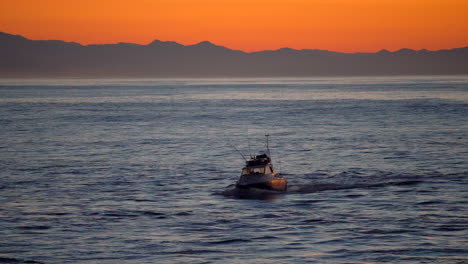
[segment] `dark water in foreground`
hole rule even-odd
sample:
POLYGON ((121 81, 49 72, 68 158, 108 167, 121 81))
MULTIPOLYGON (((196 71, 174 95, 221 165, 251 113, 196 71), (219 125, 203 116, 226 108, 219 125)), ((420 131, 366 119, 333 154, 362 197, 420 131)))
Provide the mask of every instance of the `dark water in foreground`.
POLYGON ((383 263, 468 263, 468 76, 444 77, 280 79, 136 80, 0 80, 0 263, 383 263), (230 145, 234 145, 248 155, 248 141, 252 150, 263 150, 265 133, 270 133, 273 162, 289 178, 290 188, 286 194, 277 195, 260 193, 238 194, 232 187, 244 162, 230 145))

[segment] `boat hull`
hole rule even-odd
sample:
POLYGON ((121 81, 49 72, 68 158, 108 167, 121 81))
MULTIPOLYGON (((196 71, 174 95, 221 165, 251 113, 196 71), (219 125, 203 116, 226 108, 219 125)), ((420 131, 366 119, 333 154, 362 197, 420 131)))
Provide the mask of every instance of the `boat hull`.
POLYGON ((244 184, 236 183, 236 187, 240 189, 248 189, 252 188, 259 189, 276 191, 280 191, 283 192, 287 190, 287 180, 284 178, 278 178, 276 179, 272 179, 267 181, 244 184))

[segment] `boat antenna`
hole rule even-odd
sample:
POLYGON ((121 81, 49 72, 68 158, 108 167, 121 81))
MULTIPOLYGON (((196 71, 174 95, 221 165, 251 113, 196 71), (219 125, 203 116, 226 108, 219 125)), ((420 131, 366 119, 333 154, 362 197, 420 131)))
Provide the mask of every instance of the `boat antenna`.
POLYGON ((280 157, 278 160, 279 162, 279 172, 281 175, 282 170, 281 161, 280 157))
POLYGON ((230 141, 228 141, 228 145, 235 149, 241 156, 246 162, 247 160, 240 150, 235 147, 230 141))
POLYGON ((269 156, 271 156, 269 148, 269 137, 270 135, 269 134, 265 134, 266 140, 266 144, 268 155, 269 156))
POLYGON ((249 130, 247 127, 247 135, 248 145, 249 151, 249 155, 251 159, 253 158, 251 150, 250 139, 249 134, 249 130))
POLYGON ((240 154, 245 161, 247 161, 247 160, 240 150, 239 150, 234 146, 232 145, 235 150, 240 154))

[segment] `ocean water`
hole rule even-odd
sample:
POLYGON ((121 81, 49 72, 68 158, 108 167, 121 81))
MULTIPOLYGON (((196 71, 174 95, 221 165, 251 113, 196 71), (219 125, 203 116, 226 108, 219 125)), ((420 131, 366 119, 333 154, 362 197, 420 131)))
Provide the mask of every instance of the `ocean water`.
POLYGON ((58 79, 0 80, 0 263, 333 263, 468 263, 468 76, 445 76, 431 77, 394 77, 219 79, 58 79), (265 133, 270 134, 270 147, 274 165, 289 181, 289 190, 284 194, 254 192, 240 194, 233 186, 245 162, 235 149, 246 155, 265 149, 265 133))

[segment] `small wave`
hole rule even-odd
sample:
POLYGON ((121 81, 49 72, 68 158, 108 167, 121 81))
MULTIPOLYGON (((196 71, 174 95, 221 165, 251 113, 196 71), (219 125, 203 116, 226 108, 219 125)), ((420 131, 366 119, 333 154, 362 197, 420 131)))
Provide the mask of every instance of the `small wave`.
POLYGON ((235 238, 223 240, 206 242, 208 243, 206 244, 228 244, 239 243, 252 242, 258 240, 269 240, 278 239, 278 237, 269 235, 267 235, 263 236, 250 238, 235 238))
POLYGON ((67 215, 70 213, 62 212, 49 212, 51 213, 47 213, 47 215, 52 216, 62 216, 67 215))
POLYGON ((251 242, 251 240, 249 239, 226 239, 228 240, 224 240, 218 241, 208 242, 208 244, 229 244, 236 243, 251 242))
POLYGON ((117 218, 124 217, 135 217, 139 216, 137 214, 127 213, 114 212, 110 212, 108 213, 104 213, 103 216, 110 217, 119 217, 117 218))
POLYGON ((433 230, 447 232, 450 232, 463 231, 467 229, 467 227, 466 226, 454 225, 442 225, 438 227, 433 230))
POLYGON ((398 185, 396 186, 401 185, 399 186, 406 185, 415 185, 420 183, 423 181, 417 180, 407 180, 409 181, 395 182, 391 182, 388 184, 393 185, 398 185))
POLYGON ((4 257, 0 257, 0 263, 4 263, 19 264, 27 263, 34 264, 42 264, 44 263, 36 261, 30 260, 24 260, 13 258, 4 257))
POLYGON ((368 230, 361 232, 362 234, 375 235, 379 235, 384 234, 382 235, 389 234, 403 234, 416 233, 418 232, 414 230, 404 229, 372 229, 368 230))
POLYGON ((426 255, 426 254, 430 256, 436 254, 466 254, 466 250, 464 249, 452 248, 421 248, 412 247, 408 248, 385 249, 379 249, 364 251, 356 251, 353 253, 364 253, 362 254, 369 253, 383 254, 400 255, 426 255))
POLYGON ((199 249, 188 249, 186 250, 182 250, 170 252, 160 252, 160 254, 164 254, 185 255, 197 255, 215 253, 224 253, 224 251, 218 250, 199 249))
POLYGON ((264 240, 279 239, 277 238, 279 237, 270 235, 266 235, 264 236, 252 238, 252 240, 264 240))
MULTIPOLYGON (((130 211, 128 212, 107 212, 103 214, 101 214, 105 217, 125 218, 129 217, 132 218, 142 216, 146 216, 155 217, 159 219, 163 219, 168 217, 167 216, 166 214, 152 211, 130 211)), ((95 215, 100 215, 98 214, 92 214, 95 215)))
POLYGON ((302 223, 315 223, 322 222, 326 222, 326 220, 318 218, 316 219, 307 219, 302 221, 302 223))
POLYGON ((262 217, 262 219, 275 218, 280 218, 281 216, 277 214, 273 214, 269 213, 271 214, 264 214, 262 217))
POLYGON ((441 200, 429 200, 431 201, 427 201, 416 203, 419 205, 425 205, 438 204, 442 204, 445 202, 441 200))
POLYGON ((185 212, 179 212, 173 215, 180 216, 189 216, 193 214, 194 213, 187 211, 183 211, 185 212))
POLYGON ((165 214, 157 212, 151 211, 141 211, 140 213, 144 215, 153 216, 164 216, 165 214))
POLYGON ((46 230, 52 228, 49 226, 42 225, 38 225, 36 226, 21 226, 17 227, 18 229, 27 230, 46 230))

